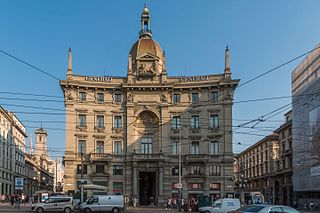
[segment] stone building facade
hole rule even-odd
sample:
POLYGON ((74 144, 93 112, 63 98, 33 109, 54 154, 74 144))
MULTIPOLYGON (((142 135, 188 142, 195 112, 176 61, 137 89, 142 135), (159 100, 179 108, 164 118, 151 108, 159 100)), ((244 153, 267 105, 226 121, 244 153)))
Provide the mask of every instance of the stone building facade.
POLYGON ((95 184, 107 187, 109 193, 123 193, 130 197, 137 197, 141 205, 148 205, 152 198, 161 205, 169 197, 177 197, 179 177, 179 148, 181 144, 182 178, 182 192, 185 199, 194 197, 198 194, 210 195, 212 198, 232 196, 234 191, 233 179, 232 126, 232 115, 233 93, 239 80, 233 80, 229 64, 229 49, 225 50, 225 70, 220 74, 214 74, 199 76, 187 76, 175 77, 167 75, 166 62, 166 55, 157 42, 152 39, 152 33, 150 27, 150 10, 145 6, 141 16, 141 28, 138 41, 132 45, 128 58, 128 68, 126 77, 104 76, 83 76, 74 74, 72 67, 72 52, 69 48, 67 78, 59 82, 65 97, 66 117, 65 183, 64 190, 70 193, 78 193, 80 184, 95 184))
POLYGON ((264 196, 266 202, 270 202, 275 203, 279 199, 275 190, 276 186, 276 180, 274 175, 277 168, 279 157, 279 152, 278 135, 274 133, 262 139, 234 157, 236 158, 235 171, 236 176, 235 179, 236 191, 241 192, 241 190, 248 192, 261 192, 264 196))
POLYGON ((25 138, 27 137, 25 131, 25 127, 13 113, 9 112, 0 106, 0 194, 8 195, 23 191, 23 188, 19 188, 19 189, 15 187, 15 178, 24 178, 25 170, 25 138))
POLYGON ((274 174, 275 178, 275 190, 277 194, 277 198, 276 202, 281 204, 288 205, 292 205, 296 199, 295 194, 293 191, 292 168, 292 112, 291 110, 285 114, 285 123, 283 124, 276 130, 274 132, 278 134, 279 150, 279 159, 277 165, 277 169, 274 174))

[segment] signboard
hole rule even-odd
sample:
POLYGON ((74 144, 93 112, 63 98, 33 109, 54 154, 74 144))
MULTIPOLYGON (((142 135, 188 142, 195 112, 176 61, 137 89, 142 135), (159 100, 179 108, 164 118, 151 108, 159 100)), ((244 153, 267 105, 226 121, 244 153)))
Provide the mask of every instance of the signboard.
POLYGON ((181 82, 194 82, 207 81, 209 80, 209 76, 182 76, 184 77, 180 77, 179 80, 181 82))
POLYGON ((85 76, 85 80, 87 81, 102 82, 110 82, 112 81, 112 77, 110 76, 85 76))
POLYGON ((175 188, 180 189, 182 188, 182 183, 176 183, 175 186, 175 188))
POLYGON ((24 183, 24 179, 22 178, 16 177, 15 180, 15 189, 18 190, 23 190, 24 183))

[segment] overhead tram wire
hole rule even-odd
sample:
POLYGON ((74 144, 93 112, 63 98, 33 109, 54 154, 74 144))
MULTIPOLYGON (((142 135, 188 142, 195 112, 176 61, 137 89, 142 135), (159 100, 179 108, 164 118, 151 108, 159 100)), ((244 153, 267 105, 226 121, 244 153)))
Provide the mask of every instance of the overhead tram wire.
POLYGON ((0 94, 7 94, 14 95, 29 96, 42 97, 57 98, 63 98, 63 96, 48 95, 40 94, 26 93, 16 92, 0 91, 0 94))
POLYGON ((277 66, 259 75, 253 78, 248 80, 241 84, 237 86, 237 88, 241 87, 255 80, 272 72, 280 68, 285 66, 285 65, 289 64, 294 61, 309 54, 310 53, 311 53, 316 50, 320 48, 320 46, 314 48, 313 49, 302 54, 289 60, 284 63, 277 66))
POLYGON ((29 63, 24 60, 17 57, 1 49, 0 48, 0 52, 16 60, 17 61, 18 61, 36 70, 46 75, 59 81, 61 80, 57 77, 37 67, 29 63))

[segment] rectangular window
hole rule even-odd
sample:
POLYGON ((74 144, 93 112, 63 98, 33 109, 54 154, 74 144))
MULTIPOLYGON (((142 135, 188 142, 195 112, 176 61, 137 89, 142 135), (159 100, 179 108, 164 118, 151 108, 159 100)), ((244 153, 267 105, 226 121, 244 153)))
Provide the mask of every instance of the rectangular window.
MULTIPOLYGON (((81 174, 82 169, 81 164, 78 164, 77 167, 77 174, 81 174)), ((87 174, 87 165, 85 164, 83 164, 83 174, 87 174)))
POLYGON ((96 144, 96 153, 104 153, 104 141, 97 141, 96 144))
POLYGON ((180 94, 173 94, 173 103, 175 104, 176 103, 180 103, 181 102, 180 98, 180 94))
POLYGON ((191 150, 191 154, 199 154, 199 142, 192 142, 191 150))
POLYGON ((96 118, 96 127, 99 128, 104 128, 104 115, 97 115, 96 118))
POLYGON ((113 165, 113 175, 123 175, 123 166, 121 165, 113 165))
POLYGON ((209 175, 212 176, 220 176, 221 174, 221 166, 215 165, 213 165, 209 167, 209 175))
POLYGON ((114 96, 114 98, 115 102, 119 102, 117 103, 122 102, 122 95, 120 93, 116 93, 114 96))
POLYGON ((211 92, 210 95, 210 100, 213 102, 217 102, 218 100, 218 92, 214 91, 215 92, 211 92))
POLYGON ((192 93, 191 99, 192 103, 198 103, 199 101, 199 93, 192 93))
POLYGON ((86 92, 79 92, 79 100, 82 101, 86 101, 86 92))
POLYGON ((114 128, 122 128, 122 116, 114 116, 114 128))
POLYGON ((152 138, 150 137, 143 137, 142 139, 141 137, 140 152, 142 154, 152 154, 153 152, 153 147, 152 138))
POLYGON ((220 183, 210 183, 210 190, 215 190, 220 191, 220 183))
POLYGON ((79 114, 78 117, 78 126, 81 127, 86 127, 86 115, 84 114, 79 114))
POLYGON ((78 140, 78 154, 82 155, 80 154, 86 154, 86 141, 84 140, 78 140))
POLYGON ((99 93, 101 92, 97 93, 97 102, 99 103, 103 103, 104 101, 104 93, 99 93))
POLYGON ((210 117, 210 128, 218 128, 219 126, 219 118, 217 114, 211 114, 210 117))
POLYGON ((179 141, 175 140, 173 140, 172 143, 172 153, 173 155, 177 155, 179 150, 178 151, 179 147, 179 141))
POLYGON ((192 115, 191 118, 191 127, 192 129, 199 128, 199 115, 192 115))
POLYGON ((179 174, 179 166, 173 166, 172 169, 172 176, 178 176, 179 174))
POLYGON ((200 167, 201 166, 195 165, 194 165, 190 167, 190 174, 201 174, 200 167))
POLYGON ((113 153, 116 155, 118 155, 122 154, 122 142, 120 141, 114 141, 113 153))
POLYGON ((217 141, 211 141, 210 143, 210 147, 209 151, 210 149, 210 154, 217 155, 219 155, 219 142, 217 141))
POLYGON ((181 127, 181 120, 180 116, 173 116, 172 119, 172 129, 180 129, 181 127))
POLYGON ((101 165, 97 164, 96 167, 96 173, 102 173, 103 175, 104 172, 104 168, 105 170, 104 165, 101 165))

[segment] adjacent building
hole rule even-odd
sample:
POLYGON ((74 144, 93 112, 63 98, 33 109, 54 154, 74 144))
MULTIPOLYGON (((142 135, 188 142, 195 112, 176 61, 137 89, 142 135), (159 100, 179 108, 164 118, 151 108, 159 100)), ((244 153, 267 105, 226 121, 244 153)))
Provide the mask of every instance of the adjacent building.
POLYGON ((28 154, 26 154, 26 158, 25 165, 26 169, 25 176, 25 181, 26 183, 24 189, 24 194, 28 195, 32 195, 47 192, 45 193, 50 193, 54 191, 55 177, 55 169, 56 163, 47 156, 47 130, 41 127, 35 130, 36 139, 35 144, 35 150, 33 151, 32 147, 33 147, 31 138, 30 141, 30 149, 28 154))
POLYGON ((275 181, 275 190, 277 197, 276 202, 281 204, 288 205, 292 205, 296 199, 295 193, 293 192, 292 169, 292 137, 293 139, 292 132, 292 112, 291 110, 285 114, 285 122, 277 129, 274 132, 278 134, 279 150, 279 159, 277 165, 277 169, 274 173, 275 181))
POLYGON ((128 56, 127 76, 85 76, 74 74, 72 67, 72 52, 69 48, 67 79, 59 82, 65 98, 66 120, 65 185, 64 190, 70 193, 79 193, 79 184, 93 184, 105 186, 109 193, 121 193, 131 197, 136 197, 141 205, 148 205, 152 199, 162 205, 168 197, 177 197, 179 186, 179 151, 181 146, 182 176, 182 192, 185 199, 191 198, 201 194, 209 195, 213 198, 233 196, 234 191, 233 174, 232 131, 232 115, 233 93, 239 81, 232 78, 229 62, 229 48, 225 52, 225 70, 219 74, 213 74, 198 76, 168 76, 166 64, 166 55, 159 44, 152 37, 152 32, 150 28, 150 10, 145 6, 141 15, 141 29, 139 33, 139 39, 133 44, 128 56))
POLYGON ((320 198, 320 101, 319 97, 320 85, 320 43, 314 49, 296 68, 292 73, 292 109, 293 159, 293 185, 294 189, 297 193, 299 200, 314 198, 320 198))
POLYGON ((16 178, 24 178, 25 168, 25 138, 27 137, 25 131, 25 127, 13 113, 9 112, 0 106, 0 194, 6 194, 4 195, 13 194, 22 191, 24 186, 16 186, 16 178))
POLYGON ((278 170, 279 150, 278 135, 274 133, 267 136, 262 139, 242 152, 235 156, 235 180, 236 190, 239 194, 243 191, 248 192, 261 192, 264 196, 266 202, 278 203, 279 198, 279 194, 276 190, 278 182, 274 174, 278 170))

